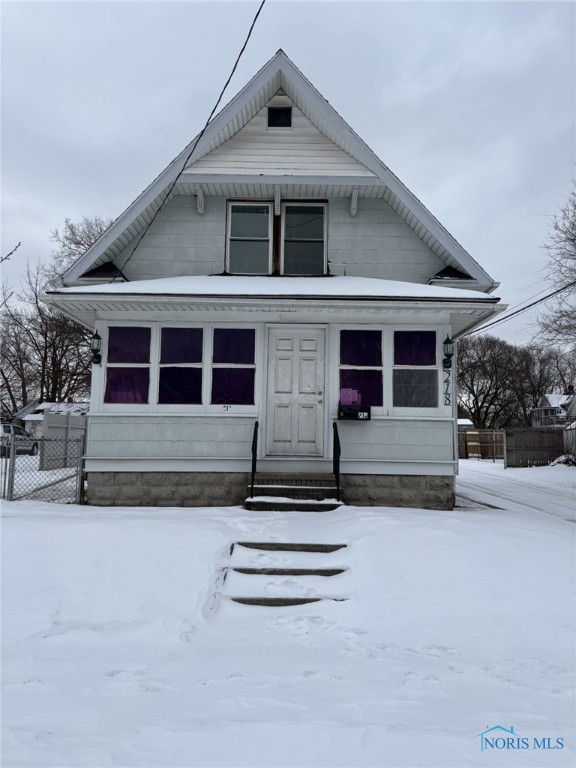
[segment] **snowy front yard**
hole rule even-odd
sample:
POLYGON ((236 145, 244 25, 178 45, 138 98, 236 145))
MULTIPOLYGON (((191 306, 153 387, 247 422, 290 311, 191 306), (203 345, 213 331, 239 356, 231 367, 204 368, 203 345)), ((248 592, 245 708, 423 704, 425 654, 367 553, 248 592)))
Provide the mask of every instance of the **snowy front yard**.
MULTIPOLYGON (((556 502, 551 498, 549 511, 481 508, 472 502, 453 512, 345 507, 330 513, 257 513, 235 508, 193 510, 77 507, 27 502, 5 503, 3 510, 3 766, 84 766, 390 766, 571 766, 574 762, 574 524, 549 513, 556 502), (300 590, 350 598, 286 608, 246 606, 229 601, 230 584, 221 585, 222 568, 229 564, 229 544, 246 540, 345 543, 349 547, 324 556, 322 564, 349 569, 334 577, 304 577, 300 590), (529 739, 530 749, 481 749, 479 733, 499 725, 529 739), (563 749, 532 748, 534 738, 563 739, 563 749)), ((310 564, 308 555, 237 550, 244 566, 310 564)), ((554 486, 568 509, 573 501, 574 470, 558 466, 554 486)), ((485 470, 487 488, 495 488, 504 470, 478 462, 461 481, 485 470)), ((281 576, 257 577, 268 595, 294 588, 281 576)), ((542 489, 550 472, 533 469, 527 482, 542 489)), ((522 483, 522 475, 511 469, 509 479, 522 483)))

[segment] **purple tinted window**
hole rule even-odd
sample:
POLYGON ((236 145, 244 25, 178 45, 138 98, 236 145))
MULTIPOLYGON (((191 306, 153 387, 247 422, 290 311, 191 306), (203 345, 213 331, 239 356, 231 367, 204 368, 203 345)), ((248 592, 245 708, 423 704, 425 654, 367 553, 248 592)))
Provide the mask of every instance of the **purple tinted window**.
POLYGON ((393 374, 393 406, 398 407, 438 407, 438 373, 433 370, 395 370, 393 374))
POLYGON ((382 366, 382 344, 380 331, 350 330, 345 330, 340 332, 340 363, 346 365, 369 366, 382 366))
POLYGON ((235 329, 221 328, 214 331, 213 363, 220 363, 249 364, 254 364, 255 342, 255 331, 252 329, 235 329))
POLYGON ((149 378, 149 368, 116 367, 118 368, 107 368, 106 385, 104 402, 111 403, 148 403, 149 378))
POLYGON ((436 331, 396 331, 394 334, 394 365, 410 365, 427 366, 436 364, 436 331))
POLYGON ((383 393, 382 372, 377 370, 344 370, 340 370, 340 388, 357 390, 360 397, 360 405, 365 406, 382 406, 383 402, 383 393))
POLYGON ((212 404, 223 404, 250 405, 254 404, 254 390, 255 370, 252 368, 214 368, 212 372, 212 395, 211 400, 212 404))
POLYGON ((160 369, 158 402, 161 404, 201 404, 202 400, 202 368, 196 368, 164 367, 160 369))
POLYGON ((201 328, 163 328, 161 334, 161 363, 202 363, 202 358, 203 333, 201 328))
POLYGON ((151 332, 150 328, 142 327, 110 327, 108 339, 108 362, 117 363, 146 363, 150 362, 150 344, 151 332))

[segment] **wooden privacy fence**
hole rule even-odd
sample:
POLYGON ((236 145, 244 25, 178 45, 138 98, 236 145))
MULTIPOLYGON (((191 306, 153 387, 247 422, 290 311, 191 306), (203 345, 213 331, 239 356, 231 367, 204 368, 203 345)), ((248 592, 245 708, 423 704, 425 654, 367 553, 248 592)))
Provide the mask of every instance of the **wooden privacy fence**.
POLYGON ((460 459, 490 459, 492 460, 504 458, 504 434, 503 430, 479 429, 472 429, 458 430, 458 454, 460 459))
POLYGON ((520 467, 543 466, 548 465, 557 458, 565 453, 564 432, 563 428, 547 428, 527 429, 512 429, 506 430, 505 439, 504 467, 520 467))

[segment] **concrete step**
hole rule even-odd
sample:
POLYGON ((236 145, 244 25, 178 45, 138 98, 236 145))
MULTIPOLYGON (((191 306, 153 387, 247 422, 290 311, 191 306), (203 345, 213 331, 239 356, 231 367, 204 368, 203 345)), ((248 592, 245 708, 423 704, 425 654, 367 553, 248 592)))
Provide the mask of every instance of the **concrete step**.
POLYGON ((345 572, 348 568, 285 568, 265 567, 261 568, 241 567, 233 567, 231 570, 238 573, 250 575, 288 576, 321 576, 328 577, 337 575, 345 572))
POLYGON ((317 596, 315 597, 285 598, 286 597, 230 597, 229 599, 235 602, 247 605, 252 605, 272 607, 279 607, 294 606, 317 602, 325 600, 329 600, 339 602, 348 600, 348 598, 330 597, 321 597, 317 596))
POLYGON ((269 542, 256 542, 240 541, 232 544, 230 550, 231 555, 236 546, 259 550, 270 551, 314 552, 317 553, 331 553, 347 547, 346 544, 303 543, 269 542))
POLYGON ((258 472, 255 476, 255 484, 269 485, 306 486, 334 486, 334 475, 327 473, 308 473, 304 472, 290 473, 272 473, 258 472))
MULTIPOLYGON (((315 486, 295 485, 280 485, 255 483, 254 488, 254 496, 279 497, 289 497, 293 499, 314 500, 320 501, 328 498, 332 499, 336 498, 337 492, 336 486, 332 485, 315 486)), ((252 493, 252 486, 248 485, 247 490, 249 494, 252 493)))
POLYGON ((331 511, 337 509, 341 506, 341 502, 335 500, 331 501, 316 500, 307 498, 305 499, 295 499, 282 497, 278 497, 278 500, 266 500, 255 497, 246 499, 244 504, 244 508, 251 511, 283 511, 306 512, 322 512, 331 511))

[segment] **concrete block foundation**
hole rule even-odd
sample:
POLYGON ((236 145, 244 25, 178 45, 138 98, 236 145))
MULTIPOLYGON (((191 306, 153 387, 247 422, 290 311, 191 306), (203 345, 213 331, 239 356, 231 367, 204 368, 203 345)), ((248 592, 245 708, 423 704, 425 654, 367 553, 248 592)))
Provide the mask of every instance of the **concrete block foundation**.
MULTIPOLYGON (((194 507, 242 505, 248 495, 249 473, 201 472, 89 472, 87 487, 87 504, 102 506, 155 506, 194 507)), ((454 505, 454 478, 450 476, 413 475, 354 475, 346 474, 341 476, 342 497, 345 503, 354 506, 388 506, 433 509, 452 509, 454 505)))
POLYGON ((387 506, 452 510, 455 502, 454 481, 453 476, 413 475, 351 475, 347 474, 341 476, 342 494, 347 504, 355 506, 387 506))

